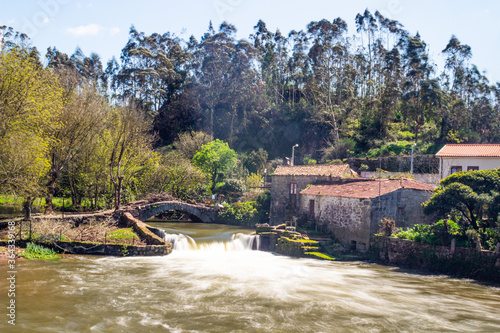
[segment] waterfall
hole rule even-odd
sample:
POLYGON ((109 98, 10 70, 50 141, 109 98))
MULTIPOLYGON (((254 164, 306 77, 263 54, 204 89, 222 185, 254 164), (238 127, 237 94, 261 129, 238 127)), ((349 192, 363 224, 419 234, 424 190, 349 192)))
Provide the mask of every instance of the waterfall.
POLYGON ((192 238, 186 235, 180 234, 170 234, 164 233, 163 238, 167 241, 173 243, 173 251, 186 251, 191 250, 216 252, 214 251, 233 251, 256 250, 260 249, 260 235, 251 235, 239 233, 232 235, 231 239, 227 241, 203 242, 198 243, 192 238))
POLYGON ((254 234, 250 235, 246 234, 238 233, 232 236, 232 242, 236 243, 240 242, 243 247, 243 249, 248 250, 259 250, 260 248, 260 236, 254 234))
POLYGON ((169 234, 165 233, 164 235, 164 239, 168 242, 172 243, 173 247, 173 250, 178 251, 183 251, 188 250, 195 249, 197 244, 196 243, 191 237, 181 234, 169 234))

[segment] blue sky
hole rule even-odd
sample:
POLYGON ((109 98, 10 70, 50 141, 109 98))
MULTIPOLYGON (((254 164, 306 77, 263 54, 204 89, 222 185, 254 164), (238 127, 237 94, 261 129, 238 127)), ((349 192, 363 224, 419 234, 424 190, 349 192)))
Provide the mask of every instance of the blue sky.
POLYGON ((225 20, 238 27, 238 38, 247 38, 260 18, 265 21, 270 31, 278 28, 287 35, 291 29, 303 30, 309 22, 325 18, 329 20, 340 17, 349 23, 349 34, 355 34, 354 16, 367 8, 374 13, 377 9, 387 17, 398 20, 413 34, 418 31, 429 46, 432 59, 440 66, 444 61, 440 53, 454 33, 461 42, 471 46, 473 54, 472 62, 493 82, 500 81, 500 67, 497 62, 500 57, 500 21, 494 16, 500 12, 500 0, 457 1, 405 0, 243 0, 143 0, 139 1, 125 0, 0 0, 0 25, 12 26, 16 30, 28 33, 34 45, 44 54, 48 46, 55 46, 64 53, 72 54, 78 45, 87 56, 92 52, 99 53, 104 63, 113 56, 119 57, 121 50, 127 41, 131 25, 148 34, 155 32, 162 33, 169 31, 185 39, 192 35, 198 39, 207 29, 210 19, 216 27, 225 20))

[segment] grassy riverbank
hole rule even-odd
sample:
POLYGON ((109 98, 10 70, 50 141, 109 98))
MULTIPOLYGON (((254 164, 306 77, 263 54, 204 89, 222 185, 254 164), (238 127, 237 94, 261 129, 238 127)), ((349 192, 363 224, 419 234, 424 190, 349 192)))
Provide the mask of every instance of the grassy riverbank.
MULTIPOLYGON (((84 224, 78 224, 71 221, 65 221, 58 219, 45 218, 34 220, 31 222, 19 221, 16 227, 16 240, 31 240, 38 243, 50 243, 59 241, 72 242, 87 242, 109 244, 134 245, 146 245, 131 228, 120 226, 115 222, 110 220, 99 221, 95 220, 91 220, 84 224)), ((8 230, 4 229, 0 231, 0 240, 7 241, 8 237, 8 230)))
MULTIPOLYGON (((53 208, 56 213, 65 212, 77 211, 82 210, 86 210, 90 209, 91 205, 90 200, 83 200, 80 207, 74 207, 73 203, 71 198, 65 197, 54 197, 52 201, 53 208)), ((9 213, 13 212, 17 213, 21 216, 23 212, 23 204, 26 199, 20 196, 2 194, 0 197, 0 215, 2 212, 2 208, 6 208, 9 212, 9 213)), ((33 211, 43 212, 45 210, 46 202, 45 198, 36 198, 33 203, 33 211)), ((104 206, 103 202, 101 206, 104 206)))

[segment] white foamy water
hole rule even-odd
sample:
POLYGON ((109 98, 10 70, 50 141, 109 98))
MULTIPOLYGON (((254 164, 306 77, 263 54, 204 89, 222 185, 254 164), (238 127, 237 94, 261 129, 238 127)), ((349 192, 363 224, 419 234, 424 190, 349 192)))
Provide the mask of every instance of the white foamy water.
POLYGON ((164 239, 173 243, 173 251, 185 251, 189 250, 196 251, 235 251, 254 250, 258 250, 260 245, 260 237, 257 235, 248 235, 239 233, 234 235, 233 235, 230 241, 202 242, 198 244, 195 240, 188 236, 182 235, 175 235, 167 234, 164 239))
POLYGON ((260 236, 251 234, 236 233, 232 235, 230 240, 215 241, 207 242, 201 242, 197 243, 194 239, 187 235, 181 234, 173 234, 163 233, 161 236, 168 242, 172 243, 173 247, 173 251, 233 251, 256 250, 260 249, 260 236))

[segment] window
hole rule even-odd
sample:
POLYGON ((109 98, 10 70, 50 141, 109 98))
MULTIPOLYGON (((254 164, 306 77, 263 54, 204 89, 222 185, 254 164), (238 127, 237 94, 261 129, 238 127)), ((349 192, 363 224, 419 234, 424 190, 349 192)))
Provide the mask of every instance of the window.
POLYGON ((468 166, 467 169, 467 171, 470 171, 479 170, 479 167, 477 166, 468 166))
POLYGON ((457 172, 461 172, 462 171, 462 167, 460 166, 453 166, 452 165, 450 174, 453 174, 457 172))
POLYGON ((405 213, 405 208, 403 207, 398 207, 397 210, 397 215, 400 216, 404 215, 405 213))
POLYGON ((296 196, 297 192, 297 183, 290 183, 290 194, 294 195, 292 194, 295 194, 296 196))

